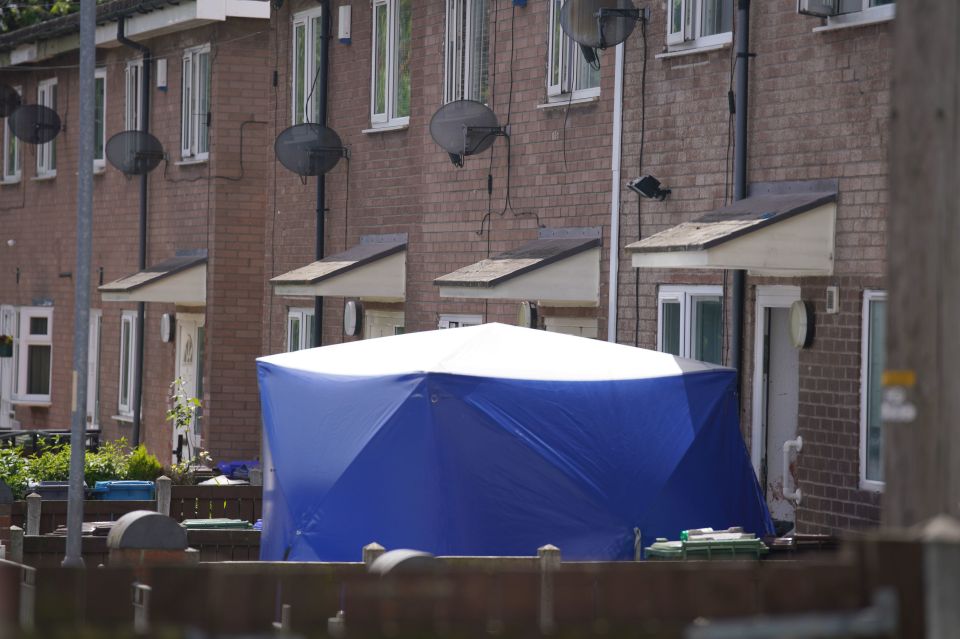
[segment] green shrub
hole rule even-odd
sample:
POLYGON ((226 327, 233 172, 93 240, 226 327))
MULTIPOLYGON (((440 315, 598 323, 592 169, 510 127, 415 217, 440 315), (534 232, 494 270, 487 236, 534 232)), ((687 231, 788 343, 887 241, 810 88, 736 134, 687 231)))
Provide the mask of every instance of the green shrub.
POLYGON ((157 457, 147 452, 145 446, 141 444, 130 453, 127 462, 127 479, 136 480, 154 481, 163 474, 163 467, 157 457))
POLYGON ((0 449, 0 479, 10 487, 13 493, 14 499, 23 499, 26 491, 27 480, 28 460, 23 457, 21 449, 18 447, 13 448, 6 448, 0 449))
POLYGON ((70 445, 54 445, 45 448, 41 454, 27 459, 27 477, 34 482, 46 481, 67 481, 69 477, 70 455, 70 445))
POLYGON ((97 481, 116 480, 128 479, 128 461, 129 455, 125 439, 122 438, 114 442, 109 442, 102 444, 97 452, 86 452, 85 459, 84 478, 89 488, 93 487, 97 481))

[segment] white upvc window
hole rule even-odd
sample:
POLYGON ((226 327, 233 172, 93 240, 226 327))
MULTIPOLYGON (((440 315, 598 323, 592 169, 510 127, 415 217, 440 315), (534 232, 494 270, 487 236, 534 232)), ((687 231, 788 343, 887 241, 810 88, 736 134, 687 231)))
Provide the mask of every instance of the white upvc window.
POLYGON ((293 125, 319 121, 319 103, 317 89, 322 42, 321 38, 323 22, 322 6, 296 14, 293 20, 293 37, 292 112, 292 120, 293 125))
POLYGON ((411 84, 410 52, 411 48, 412 0, 373 0, 371 103, 371 124, 375 127, 405 126, 409 123, 411 84))
POLYGON ((141 83, 141 75, 143 71, 143 59, 128 60, 125 70, 125 130, 140 130, 141 126, 141 102, 142 98, 141 83))
POLYGON ((544 318, 544 327, 547 332, 552 332, 596 339, 598 338, 598 324, 597 319, 585 317, 558 317, 548 316, 544 318))
MULTIPOLYGON (((12 183, 20 180, 22 174, 21 151, 21 147, 19 139, 14 135, 5 119, 2 124, 3 128, 3 177, 2 181, 12 183)), ((22 96, 22 87, 17 86, 13 89, 22 96)))
POLYGON ((208 159, 209 151, 210 98, 211 93, 210 80, 211 76, 210 57, 210 44, 186 49, 182 58, 181 157, 199 160, 208 159))
POLYGON ((697 48, 726 44, 732 41, 734 0, 667 0, 667 43, 672 49, 697 48))
POLYGON ((869 24, 891 20, 895 17, 895 0, 833 0, 836 14, 828 18, 826 26, 819 27, 814 31, 827 30, 869 24))
POLYGON ((661 286, 658 292, 658 331, 657 350, 679 356, 722 365, 723 351, 723 291, 721 286, 661 286))
POLYGON ((14 395, 15 403, 34 404, 49 404, 51 400, 52 358, 52 331, 53 307, 24 307, 19 309, 19 318, 14 347, 16 375, 14 395))
POLYGON ((315 314, 314 309, 300 308, 292 308, 288 310, 287 329, 287 352, 316 347, 314 338, 315 328, 315 314))
POLYGON ((482 315, 454 314, 441 314, 438 323, 438 329, 445 329, 470 326, 475 326, 483 324, 483 319, 482 315))
POLYGON ((137 365, 136 339, 137 311, 123 311, 121 316, 120 335, 120 350, 118 402, 118 415, 127 419, 133 416, 133 401, 136 369, 137 365))
POLYGON ((600 74, 599 67, 594 67, 587 62, 577 44, 563 32, 560 23, 560 13, 565 0, 549 0, 550 4, 548 47, 547 80, 548 97, 552 99, 576 99, 596 97, 600 94, 600 74))
POLYGON ((886 291, 868 290, 864 292, 862 324, 861 349, 861 416, 859 453, 860 457, 860 485, 862 489, 873 490, 882 490, 884 486, 883 457, 883 428, 881 412, 882 395, 881 379, 885 364, 886 314, 886 291))
MULTIPOLYGON (((36 147, 36 177, 52 177, 56 175, 56 139, 36 147)), ((57 111, 57 78, 51 78, 38 82, 38 104, 57 111)))
POLYGON ((102 67, 95 70, 95 103, 94 126, 94 165, 95 169, 100 169, 105 168, 106 159, 105 157, 106 129, 105 125, 106 119, 106 85, 107 69, 102 67))
POLYGON ((488 77, 490 33, 489 4, 488 0, 447 0, 445 51, 445 102, 464 99, 487 103, 489 99, 488 77))

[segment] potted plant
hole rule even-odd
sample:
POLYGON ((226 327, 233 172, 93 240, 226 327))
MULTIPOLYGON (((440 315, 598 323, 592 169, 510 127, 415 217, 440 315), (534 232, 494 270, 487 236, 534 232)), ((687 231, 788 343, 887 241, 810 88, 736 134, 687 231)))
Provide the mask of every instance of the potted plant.
POLYGON ((10 335, 0 335, 0 357, 12 357, 13 353, 13 337, 10 335))

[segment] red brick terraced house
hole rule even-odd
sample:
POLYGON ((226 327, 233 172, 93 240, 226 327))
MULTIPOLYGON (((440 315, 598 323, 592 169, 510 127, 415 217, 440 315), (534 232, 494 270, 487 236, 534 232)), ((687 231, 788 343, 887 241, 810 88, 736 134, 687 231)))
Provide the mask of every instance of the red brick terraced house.
MULTIPOLYGON (((138 303, 144 303, 141 422, 142 441, 167 464, 176 448, 186 458, 204 445, 217 460, 252 458, 259 454, 259 413, 253 362, 261 347, 260 317, 266 172, 262 150, 269 141, 266 52, 270 5, 246 0, 191 0, 184 2, 115 0, 97 7, 96 122, 88 425, 108 439, 133 437, 138 365, 138 303), (140 178, 119 172, 106 158, 106 142, 120 131, 147 128, 163 145, 164 158, 146 179, 145 269, 139 265, 140 178), (187 394, 203 400, 201 416, 188 432, 176 433, 165 419, 172 380, 182 377, 187 394)), ((3 179, 0 190, 4 242, 0 262, 1 332, 15 336, 14 355, 0 363, 0 429, 69 428, 74 287, 78 132, 78 15, 72 15, 0 35, 0 82, 18 88, 24 104, 42 103, 58 112, 63 128, 54 141, 37 147, 17 140, 4 125, 3 179)))
MULTIPOLYGON (((275 0, 262 15, 235 15, 144 38, 153 51, 168 51, 167 90, 153 89, 152 127, 171 159, 150 176, 150 260, 179 291, 183 274, 205 269, 205 303, 147 299, 146 381, 143 412, 147 441, 159 451, 172 441, 161 422, 166 384, 178 370, 181 347, 158 336, 162 314, 204 322, 202 443, 221 457, 257 454, 259 421, 253 360, 257 355, 394 334, 500 321, 652 348, 741 368, 742 431, 775 517, 810 533, 876 526, 883 487, 878 373, 883 367, 887 132, 893 1, 844 0, 833 16, 798 14, 796 2, 738 2, 734 0, 656 0, 622 46, 605 48, 591 65, 559 25, 566 0, 375 0, 371 2, 275 0), (210 147, 206 162, 176 154, 183 130, 181 72, 185 50, 211 44, 210 147), (486 151, 462 157, 462 168, 430 137, 431 118, 457 99, 486 104, 501 128, 486 151), (278 161, 274 142, 291 126, 324 121, 339 137, 343 157, 321 178, 295 175, 278 161), (737 35, 749 34, 748 52, 737 57, 737 35), (749 96, 735 87, 743 68, 749 96), (737 127, 736 102, 746 126, 737 127)), ((62 396, 69 347, 70 293, 72 182, 55 189, 34 178, 35 150, 22 148, 23 176, 0 191, 17 245, 0 250, 0 289, 13 311, 55 308, 51 406, 16 406, 17 420, 32 426, 66 423, 68 407, 62 396), (25 250, 26 224, 47 225, 25 250)), ((136 181, 108 168, 98 184, 95 234, 103 277, 100 425, 109 436, 129 432, 116 413, 123 314, 139 301, 136 245, 136 181)), ((5 63, 2 81, 35 93, 47 67, 76 65, 73 49, 34 61, 14 53, 28 42, 15 33, 0 38, 5 63)), ((107 130, 122 131, 123 75, 107 81, 107 130)), ((124 65, 136 52, 106 45, 99 53, 106 65, 124 65)), ((65 85, 71 70, 56 73, 65 85)))

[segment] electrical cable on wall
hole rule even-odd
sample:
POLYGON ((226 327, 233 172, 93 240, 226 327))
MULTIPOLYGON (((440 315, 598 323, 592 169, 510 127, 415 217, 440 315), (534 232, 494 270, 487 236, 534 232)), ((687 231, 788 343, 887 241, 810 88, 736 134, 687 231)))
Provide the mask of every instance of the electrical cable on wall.
MULTIPOLYGON (((647 20, 642 20, 641 27, 642 50, 643 54, 641 76, 641 118, 640 141, 638 163, 638 174, 643 176, 643 162, 645 138, 646 94, 646 85, 648 50, 648 44, 646 30, 647 20)), ((635 323, 634 346, 639 347, 640 305, 640 269, 635 268, 635 316, 635 323)), ((642 237, 642 198, 637 199, 637 221, 638 227, 637 236, 638 242, 642 237)))

